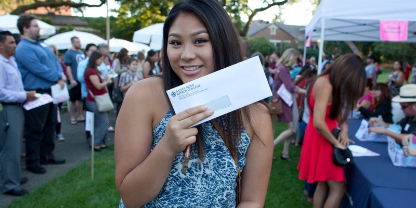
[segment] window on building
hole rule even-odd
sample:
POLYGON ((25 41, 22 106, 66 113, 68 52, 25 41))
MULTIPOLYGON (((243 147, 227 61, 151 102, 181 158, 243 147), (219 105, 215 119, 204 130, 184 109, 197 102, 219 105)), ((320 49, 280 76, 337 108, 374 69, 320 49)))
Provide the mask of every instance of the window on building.
POLYGON ((269 27, 270 31, 270 35, 274 36, 275 35, 276 35, 277 26, 273 25, 272 25, 270 26, 269 27))

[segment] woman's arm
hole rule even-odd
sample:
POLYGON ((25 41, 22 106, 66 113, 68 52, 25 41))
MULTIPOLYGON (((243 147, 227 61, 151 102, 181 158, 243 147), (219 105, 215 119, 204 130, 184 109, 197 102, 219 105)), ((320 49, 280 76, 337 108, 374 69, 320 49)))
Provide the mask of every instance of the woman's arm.
POLYGON ((143 66, 143 74, 144 78, 148 78, 149 76, 150 69, 151 67, 149 62, 147 61, 146 60, 143 66))
POLYGON ((364 117, 368 118, 377 117, 380 115, 382 116, 386 114, 387 113, 391 112, 391 108, 390 103, 382 101, 377 107, 374 112, 370 111, 369 110, 362 107, 361 107, 358 109, 364 117))
POLYGON ((359 106, 364 108, 367 109, 371 106, 371 102, 367 100, 364 100, 360 103, 362 104, 358 104, 361 105, 359 106))
POLYGON ((101 83, 99 79, 98 75, 92 75, 90 76, 89 77, 89 78, 94 87, 98 90, 100 90, 104 88, 108 83, 109 85, 110 79, 107 77, 106 76, 107 80, 106 81, 101 83))
POLYGON ((265 201, 270 174, 272 164, 273 150, 273 132, 271 119, 267 107, 259 103, 257 103, 250 106, 250 110, 253 109, 251 115, 252 116, 251 123, 253 128, 251 132, 254 132, 251 137, 251 142, 246 154, 246 164, 242 173, 242 200, 238 207, 238 208, 249 207, 263 207, 265 201), (255 132, 256 136, 253 135, 255 132))
POLYGON ((315 99, 315 105, 313 111, 313 123, 318 132, 333 145, 338 148, 345 149, 346 147, 341 144, 331 133, 332 129, 330 130, 325 122, 325 118, 327 107, 329 103, 332 92, 332 86, 327 78, 321 77, 315 82, 314 90, 313 94, 315 99))
POLYGON ((391 81, 394 81, 397 85, 402 86, 405 80, 405 78, 404 73, 400 71, 398 75, 399 76, 399 80, 394 79, 391 81))
POLYGON ((207 117, 211 116, 213 112, 206 109, 201 106, 194 107, 171 117, 167 123, 165 134, 152 151, 151 150, 153 139, 152 130, 155 125, 156 114, 164 109, 169 109, 169 104, 165 96, 163 86, 160 79, 148 79, 140 82, 135 85, 128 91, 125 98, 116 123, 115 144, 115 159, 116 169, 115 176, 116 186, 121 197, 126 207, 140 207, 146 204, 152 200, 158 195, 164 184, 169 174, 175 157, 178 153, 183 151, 187 145, 194 143, 196 139, 197 128, 188 128, 195 123, 207 117), (140 119, 136 118, 140 115, 140 119))

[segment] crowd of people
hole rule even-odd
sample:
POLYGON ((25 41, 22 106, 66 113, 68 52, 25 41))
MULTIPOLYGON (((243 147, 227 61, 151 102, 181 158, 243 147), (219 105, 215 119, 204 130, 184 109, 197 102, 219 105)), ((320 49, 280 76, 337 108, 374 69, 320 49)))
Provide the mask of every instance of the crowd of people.
MULTIPOLYGON (((127 50, 123 49, 111 58, 108 45, 103 43, 98 45, 88 43, 83 51, 81 41, 77 36, 70 39, 72 46, 61 57, 55 45, 48 45, 39 39, 39 27, 36 16, 29 14, 24 14, 19 17, 18 26, 21 37, 16 42, 15 35, 7 31, 0 32, 0 67, 1 71, 0 84, 0 101, 3 109, 0 113, 1 126, 4 131, 0 136, 1 162, 1 193, 18 196, 23 196, 29 192, 19 186, 28 182, 28 177, 21 178, 20 157, 25 157, 26 170, 36 174, 43 174, 47 171, 41 165, 50 164, 63 164, 67 161, 54 155, 55 140, 64 141, 65 139, 61 132, 61 123, 60 112, 63 102, 56 104, 52 102, 29 110, 23 110, 23 103, 35 100, 42 94, 52 95, 51 86, 58 84, 63 89, 67 86, 69 98, 70 125, 74 125, 85 122, 85 111, 94 112, 95 127, 94 144, 92 142, 90 131, 86 131, 86 139, 88 144, 94 146, 95 152, 107 148, 104 141, 108 140, 107 133, 115 131, 113 126, 109 121, 109 112, 99 112, 94 97, 108 93, 119 104, 117 114, 127 90, 136 82, 143 79, 144 51, 137 53, 138 60, 129 55, 127 50), (25 146, 25 153, 21 153, 23 137, 25 146)), ((159 52, 150 50, 152 64, 160 67, 159 52)), ((161 73, 161 69, 150 72, 151 76, 161 73)))
POLYGON ((59 114, 62 104, 49 103, 27 111, 22 108, 24 102, 35 100, 41 94, 52 95, 51 86, 58 84, 63 90, 67 85, 69 97, 70 124, 77 125, 85 121, 85 110, 94 113, 94 143, 90 131, 85 131, 87 143, 96 151, 105 150, 108 132, 115 132, 115 183, 121 198, 120 207, 140 206, 145 207, 180 205, 188 207, 197 206, 234 207, 238 205, 252 207, 264 206, 275 147, 284 141, 283 149, 280 155, 280 160, 292 160, 289 153, 290 145, 302 146, 299 164, 299 178, 305 182, 304 194, 308 196, 307 202, 317 207, 339 207, 345 192, 345 174, 343 168, 332 163, 333 148, 346 149, 351 142, 346 121, 354 111, 371 121, 369 131, 388 135, 404 146, 406 156, 416 154, 416 149, 407 146, 410 140, 416 143, 416 85, 407 83, 416 82, 416 67, 396 61, 386 83, 378 83, 377 78, 381 71, 373 54, 366 56, 366 66, 360 56, 352 54, 325 56, 319 70, 315 56, 304 60, 297 49, 287 49, 281 54, 277 52, 265 56, 258 52, 251 55, 260 59, 273 96, 191 128, 192 125, 212 115, 214 111, 203 105, 175 114, 166 95, 166 91, 244 60, 244 52, 240 47, 239 36, 225 10, 215 0, 189 0, 175 4, 165 22, 163 33, 163 48, 159 51, 140 52, 133 58, 125 48, 112 55, 107 44, 87 44, 83 50, 79 37, 71 37, 72 46, 61 58, 55 46, 48 46, 39 39, 39 28, 34 15, 22 14, 17 23, 22 38, 18 44, 11 33, 7 31, 0 32, 0 99, 3 109, 0 113, 0 126, 5 132, 0 135, 1 189, 2 194, 22 196, 29 192, 19 186, 28 180, 21 177, 20 162, 22 138, 26 147, 25 160, 27 171, 38 174, 47 173, 42 164, 62 164, 66 161, 53 155, 55 140, 64 141, 59 114), (282 113, 271 116, 278 122, 284 122, 287 128, 275 138, 267 104, 283 98, 278 94, 279 90, 287 90, 292 96, 292 103, 281 102, 282 113), (393 122, 392 102, 399 103, 405 117, 395 122, 402 127, 401 134, 385 130, 393 122), (116 104, 117 124, 114 128, 109 119, 109 111, 101 108, 103 98, 111 99, 116 104), (332 130, 340 127, 339 138, 333 135, 332 130), (190 153, 183 152, 187 146, 191 146, 190 153), (183 164, 187 156, 189 160, 187 167, 183 164))

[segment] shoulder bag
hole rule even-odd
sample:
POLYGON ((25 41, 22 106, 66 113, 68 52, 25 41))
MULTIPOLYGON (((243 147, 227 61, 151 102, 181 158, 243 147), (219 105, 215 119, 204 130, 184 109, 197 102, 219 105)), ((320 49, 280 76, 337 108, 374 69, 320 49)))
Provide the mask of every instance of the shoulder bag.
POLYGON ((95 100, 99 112, 107 112, 113 109, 114 109, 114 107, 109 95, 107 91, 105 94, 97 96, 94 96, 92 92, 89 90, 88 90, 91 95, 95 100))
MULTIPOLYGON (((278 98, 277 99, 275 95, 275 97, 271 97, 270 101, 268 105, 269 113, 275 115, 279 115, 283 114, 282 103, 282 99, 278 98)), ((279 73, 280 72, 276 71, 275 77, 278 77, 279 73)))
POLYGON ((212 119, 211 122, 214 127, 218 132, 221 136, 231 155, 237 167, 238 171, 238 176, 236 180, 237 181, 236 192, 236 207, 238 206, 241 201, 241 172, 238 163, 236 154, 233 150, 232 145, 228 140, 225 133, 216 121, 215 119, 212 119))
MULTIPOLYGON (((345 166, 349 164, 353 164, 354 160, 354 158, 349 148, 343 149, 333 147, 333 163, 338 166, 345 166)), ((332 130, 332 133, 335 138, 338 139, 338 134, 339 136, 340 130, 336 128, 332 130)))

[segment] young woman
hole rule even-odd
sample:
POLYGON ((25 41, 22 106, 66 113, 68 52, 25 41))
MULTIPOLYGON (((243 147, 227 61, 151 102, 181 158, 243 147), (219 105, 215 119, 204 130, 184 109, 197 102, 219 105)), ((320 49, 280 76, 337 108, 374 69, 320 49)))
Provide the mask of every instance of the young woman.
POLYGON ((261 103, 256 103, 215 119, 227 135, 224 140, 233 147, 229 150, 220 135, 209 121, 189 129, 193 124, 212 115, 214 111, 204 106, 197 106, 175 115, 166 93, 167 90, 217 71, 244 60, 240 47, 238 34, 225 10, 214 0, 191 0, 177 3, 172 9, 164 24, 163 37, 163 80, 159 77, 152 77, 134 84, 127 93, 117 121, 115 138, 116 186, 122 199, 119 207, 236 207, 236 190, 238 170, 232 155, 236 156, 239 168, 242 172, 241 184, 242 190, 240 207, 263 207, 266 196, 271 167, 273 146, 273 136, 270 115, 266 106, 261 103), (184 159, 184 148, 191 144, 191 155, 185 174, 181 172, 184 159))
POLYGON ((348 128, 345 122, 348 116, 355 106, 361 94, 363 94, 366 83, 366 74, 363 61, 359 56, 352 54, 346 54, 341 56, 334 61, 329 69, 323 71, 321 75, 311 84, 307 94, 309 105, 310 118, 307 127, 300 159, 298 167, 300 171, 299 178, 310 183, 319 182, 314 195, 313 202, 314 207, 339 207, 345 191, 345 175, 342 167, 334 164, 332 160, 333 146, 344 149, 352 142, 348 137, 348 128), (337 127, 337 121, 341 127, 340 138, 335 138, 330 131, 337 127))
POLYGON ((373 85, 373 79, 371 78, 367 78, 367 81, 364 93, 364 95, 357 103, 357 109, 361 108, 362 107, 371 111, 373 110, 374 101, 373 90, 374 83, 373 85))
POLYGON ((147 54, 147 56, 143 66, 143 70, 144 78, 147 78, 153 75, 157 74, 156 67, 155 63, 159 61, 159 53, 154 51, 155 50, 149 50, 147 54))
POLYGON ((368 118, 382 116, 384 122, 387 123, 392 124, 393 122, 392 108, 391 103, 392 99, 389 88, 386 84, 380 83, 379 83, 374 86, 373 91, 373 96, 375 100, 375 102, 372 106, 371 110, 363 107, 359 107, 358 109, 364 117, 368 118))
POLYGON ((127 61, 128 57, 129 59, 128 50, 124 48, 122 49, 121 49, 119 53, 118 52, 116 58, 113 62, 113 70, 119 75, 120 75, 124 72, 128 70, 126 61, 127 61))
MULTIPOLYGON (((291 48, 286 50, 281 57, 277 63, 277 68, 276 73, 278 73, 278 76, 275 76, 275 80, 274 84, 273 93, 275 97, 279 97, 276 92, 283 84, 287 90, 292 93, 298 92, 304 94, 306 91, 294 85, 291 78, 288 68, 293 65, 296 61, 299 54, 296 50, 291 48)), ((293 120, 292 107, 287 105, 285 102, 282 102, 283 115, 277 115, 276 118, 277 122, 285 122, 288 128, 288 129, 282 132, 274 141, 274 146, 276 146, 283 141, 285 142, 283 151, 281 154, 281 159, 290 160, 289 153, 290 141, 294 133, 292 127, 293 129, 293 120)))
POLYGON ((400 88, 403 84, 405 80, 405 74, 404 74, 401 62, 397 61, 395 61, 394 64, 394 70, 390 73, 388 77, 387 84, 389 87, 392 97, 399 95, 400 88))
POLYGON ((100 66, 103 60, 103 56, 99 51, 94 51, 90 56, 88 63, 87 68, 84 74, 84 80, 86 84, 88 92, 86 99, 86 106, 87 110, 94 113, 94 145, 94 150, 97 151, 107 148, 105 144, 105 140, 107 137, 107 132, 109 123, 109 119, 107 113, 98 112, 98 108, 94 98, 93 97, 107 93, 106 86, 112 81, 107 75, 104 82, 101 78, 100 72, 97 67, 100 66))

